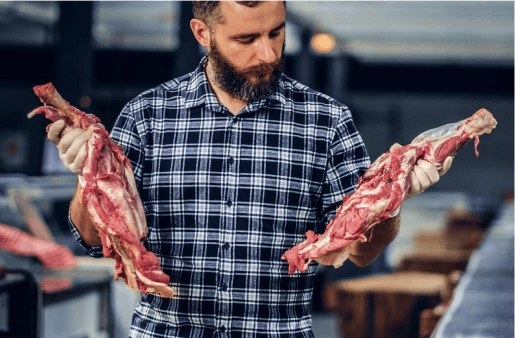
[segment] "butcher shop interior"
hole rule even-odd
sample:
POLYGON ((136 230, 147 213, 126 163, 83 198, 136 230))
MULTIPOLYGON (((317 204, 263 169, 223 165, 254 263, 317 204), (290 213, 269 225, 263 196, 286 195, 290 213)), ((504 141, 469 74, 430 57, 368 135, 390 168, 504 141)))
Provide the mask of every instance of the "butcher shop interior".
MULTIPOLYGON (((316 338, 395 337, 514 337, 514 3, 510 1, 473 2, 469 1, 402 2, 286 1, 285 74, 315 90, 330 96, 348 107, 372 162, 396 143, 407 145, 423 131, 467 119, 483 107, 497 120, 496 128, 464 146, 454 157, 450 170, 425 192, 402 203, 399 233, 369 266, 359 267, 347 259, 340 268, 316 263, 310 321, 316 338)), ((43 104, 32 88, 51 82, 64 99, 81 111, 97 116, 109 133, 124 106, 142 92, 195 70, 207 50, 198 43, 190 28, 193 4, 185 1, 156 2, 100 1, 54 2, 0 1, 0 53, 3 59, 0 74, 0 230, 0 337, 23 338, 128 338, 133 314, 142 292, 130 288, 122 279, 115 280, 115 259, 88 257, 68 225, 69 206, 77 184, 77 175, 65 167, 54 144, 47 139, 46 127, 52 122, 41 114, 28 119, 26 115, 43 104)), ((230 337, 230 327, 219 332, 215 337, 230 337)))

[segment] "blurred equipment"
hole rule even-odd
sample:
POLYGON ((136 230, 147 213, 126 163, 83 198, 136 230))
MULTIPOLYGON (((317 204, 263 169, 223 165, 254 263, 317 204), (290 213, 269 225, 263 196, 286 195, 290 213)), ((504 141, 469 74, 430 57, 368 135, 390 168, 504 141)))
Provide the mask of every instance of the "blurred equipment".
POLYGON ((13 189, 9 190, 10 197, 12 201, 18 208, 22 216, 25 223, 36 238, 46 241, 51 242, 55 241, 50 229, 43 219, 43 217, 37 208, 33 205, 32 201, 38 193, 39 191, 28 188, 21 188, 19 189, 13 189))
POLYGON ((43 146, 39 137, 41 133, 31 134, 31 128, 26 128, 19 126, 14 121, 7 122, 7 126, 3 125, 0 126, 0 173, 13 173, 40 174, 43 146))
POLYGON ((8 131, 0 135, 0 162, 4 168, 5 171, 15 172, 21 170, 29 165, 29 154, 28 139, 25 133, 21 130, 15 130, 13 131, 8 131))
POLYGON ((67 207, 75 186, 75 177, 70 175, 61 177, 29 177, 22 175, 0 176, 0 222, 11 226, 0 225, 0 265, 5 266, 5 278, 0 278, 0 337, 4 332, 9 337, 35 337, 39 338, 80 336, 113 337, 114 323, 114 315, 110 312, 111 301, 112 272, 107 268, 100 268, 101 262, 97 262, 96 268, 83 272, 81 260, 76 258, 67 246, 69 243, 77 245, 67 226, 67 207), (66 208, 54 207, 64 202, 66 208), (64 227, 60 218, 59 213, 65 218, 64 227), (33 230, 38 236, 32 235, 33 230))
POLYGON ((0 302, 0 314, 6 314, 6 319, 0 321, 0 337, 27 338, 47 338, 42 336, 41 330, 42 326, 41 315, 42 302, 41 301, 41 293, 38 289, 37 281, 30 272, 19 269, 1 269, 5 272, 0 278, 0 299, 7 301, 0 302))

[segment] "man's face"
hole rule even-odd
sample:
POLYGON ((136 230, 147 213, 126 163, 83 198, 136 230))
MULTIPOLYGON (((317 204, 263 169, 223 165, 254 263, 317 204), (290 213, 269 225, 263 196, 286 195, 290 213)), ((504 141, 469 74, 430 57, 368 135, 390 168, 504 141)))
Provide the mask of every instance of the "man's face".
POLYGON ((284 3, 280 2, 262 2, 258 6, 251 8, 230 2, 220 2, 223 18, 221 22, 215 25, 214 29, 211 33, 211 41, 208 56, 209 61, 214 71, 216 84, 223 90, 232 96, 244 101, 250 101, 260 99, 272 93, 284 69, 285 13, 284 3))

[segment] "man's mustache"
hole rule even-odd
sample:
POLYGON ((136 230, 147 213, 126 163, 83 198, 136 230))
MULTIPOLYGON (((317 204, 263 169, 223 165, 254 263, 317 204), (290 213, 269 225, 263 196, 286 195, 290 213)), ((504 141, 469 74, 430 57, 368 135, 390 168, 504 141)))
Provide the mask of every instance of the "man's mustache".
POLYGON ((276 71, 281 69, 281 59, 278 59, 272 63, 264 63, 254 66, 252 66, 248 68, 243 72, 246 74, 260 74, 266 71, 272 71, 276 70, 276 71))

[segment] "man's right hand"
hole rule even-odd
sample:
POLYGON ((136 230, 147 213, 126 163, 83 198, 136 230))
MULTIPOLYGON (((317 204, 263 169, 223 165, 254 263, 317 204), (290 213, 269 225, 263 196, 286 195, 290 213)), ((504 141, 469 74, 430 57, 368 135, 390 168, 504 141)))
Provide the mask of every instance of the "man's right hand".
POLYGON ((74 173, 78 174, 78 183, 74 195, 70 204, 70 217, 86 244, 93 246, 101 246, 102 243, 95 225, 91 219, 91 216, 82 202, 82 187, 86 186, 85 180, 82 176, 82 165, 87 155, 86 150, 86 143, 92 135, 92 131, 79 128, 70 128, 66 126, 62 119, 53 123, 48 130, 47 138, 56 145, 59 152, 59 157, 68 169, 74 173), (61 138, 60 136, 65 127, 69 128, 61 138))
POLYGON ((81 175, 82 173, 82 165, 87 155, 86 150, 86 143, 90 138, 93 132, 79 128, 70 129, 60 139, 60 135, 66 126, 63 119, 55 122, 50 126, 47 136, 50 141, 56 145, 59 152, 59 157, 67 168, 74 173, 81 175))

